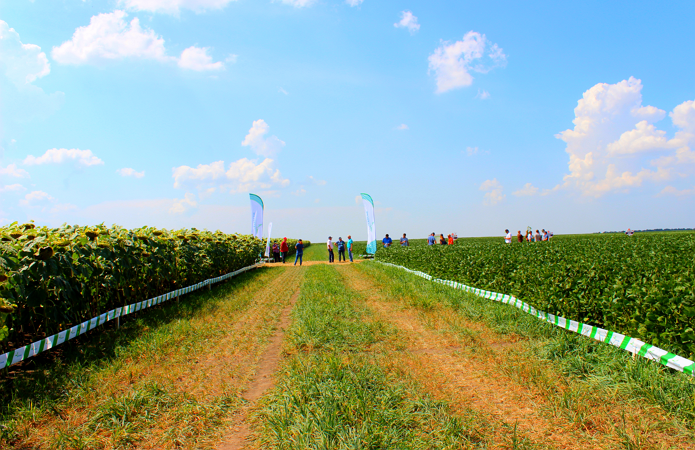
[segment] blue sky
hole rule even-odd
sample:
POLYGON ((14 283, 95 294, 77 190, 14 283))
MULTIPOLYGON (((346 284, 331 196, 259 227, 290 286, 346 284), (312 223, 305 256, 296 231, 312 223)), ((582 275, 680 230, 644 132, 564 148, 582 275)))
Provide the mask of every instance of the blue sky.
POLYGON ((376 200, 377 232, 422 237, 431 232, 466 236, 499 235, 504 229, 547 228, 559 234, 632 228, 693 227, 695 216, 695 33, 690 20, 695 12, 693 2, 566 2, 436 2, 356 0, 0 0, 0 223, 30 220, 47 225, 113 223, 126 226, 191 227, 250 232, 249 191, 263 196, 274 234, 323 240, 328 234, 366 238, 366 225, 357 195, 366 191, 376 200))

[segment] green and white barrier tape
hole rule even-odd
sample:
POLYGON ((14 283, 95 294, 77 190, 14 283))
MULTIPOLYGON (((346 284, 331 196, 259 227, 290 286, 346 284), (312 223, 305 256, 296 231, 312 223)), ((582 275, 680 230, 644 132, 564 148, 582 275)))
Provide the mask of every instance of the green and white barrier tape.
POLYGON ((432 281, 472 293, 481 297, 514 306, 529 314, 549 323, 559 327, 611 345, 648 359, 656 361, 665 366, 692 375, 695 371, 695 362, 646 343, 638 339, 615 332, 571 320, 541 311, 513 296, 475 288, 458 282, 434 278, 426 273, 409 269, 405 267, 380 261, 375 262, 398 268, 432 281))
POLYGON ((146 300, 123 307, 119 307, 53 335, 28 345, 16 349, 4 354, 0 355, 0 369, 3 369, 55 347, 67 341, 85 333, 109 321, 159 304, 197 290, 209 285, 220 282, 262 265, 264 263, 258 263, 218 277, 212 278, 190 286, 186 287, 146 300))

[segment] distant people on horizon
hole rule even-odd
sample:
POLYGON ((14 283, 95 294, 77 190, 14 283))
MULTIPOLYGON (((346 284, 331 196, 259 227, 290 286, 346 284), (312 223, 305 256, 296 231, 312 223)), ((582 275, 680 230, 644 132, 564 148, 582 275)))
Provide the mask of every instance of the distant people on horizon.
POLYGON ((300 267, 302 265, 303 251, 304 248, 302 239, 299 239, 297 244, 295 245, 296 253, 294 265, 296 266, 297 261, 298 259, 300 263, 300 267))
POLYGON ((631 236, 633 236, 634 232, 634 231, 629 228, 628 229, 626 232, 626 235, 631 236))
POLYGON ((526 237, 527 242, 533 242, 533 234, 532 230, 527 230, 526 237))
POLYGON ((517 239, 519 243, 523 243, 524 238, 523 237, 520 230, 518 230, 517 237, 517 239))
POLYGON ((511 244, 512 240, 512 238, 511 234, 508 229, 505 229, 505 234, 506 232, 505 239, 505 243, 507 244, 511 244))
POLYGON ((346 243, 342 239, 342 237, 339 237, 339 239, 336 243, 337 249, 338 247, 339 259, 339 263, 341 260, 346 262, 345 251, 346 243))
POLYGON ((458 239, 457 233, 452 233, 453 239, 456 240, 458 239))
POLYGON ((452 234, 449 234, 448 237, 448 245, 453 245, 454 243, 454 239, 452 234))
POLYGON ((276 241, 273 242, 272 251, 275 264, 276 263, 280 261, 280 248, 276 241))
POLYGON ((439 244, 442 245, 447 245, 447 242, 443 235, 444 234, 440 234, 439 244))
POLYGON ((539 231, 540 230, 536 230, 535 235, 535 242, 540 242, 541 240, 541 235, 539 231))
POLYGON ((348 252, 350 260, 350 262, 353 262, 353 241, 350 234, 346 237, 348 238, 347 245, 348 252))
POLYGON ((543 233, 542 237, 542 241, 547 241, 548 239, 548 233, 544 228, 542 231, 543 233))
POLYGON ((400 244, 402 247, 407 246, 409 246, 409 241, 407 237, 406 238, 406 233, 403 233, 403 235, 401 239, 400 240, 400 244))
POLYGON ((427 239, 428 243, 428 245, 434 245, 436 241, 435 234, 433 231, 428 237, 427 239))
POLYGON ((333 245, 332 236, 329 236, 327 243, 328 256, 329 258, 329 263, 333 263, 334 261, 334 256, 333 245))
POLYGON ((392 244, 392 240, 389 236, 389 234, 386 234, 382 241, 384 249, 385 248, 390 247, 392 244))
POLYGON ((284 265, 286 257, 288 255, 289 249, 287 242, 287 238, 285 236, 280 246, 280 247, 282 262, 284 265))

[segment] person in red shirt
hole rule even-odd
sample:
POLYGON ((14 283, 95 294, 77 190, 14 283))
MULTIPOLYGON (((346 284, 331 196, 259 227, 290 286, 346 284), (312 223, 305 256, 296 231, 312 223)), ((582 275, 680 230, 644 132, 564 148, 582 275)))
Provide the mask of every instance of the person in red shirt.
POLYGON ((454 240, 452 235, 450 233, 448 236, 448 245, 452 245, 454 244, 454 240))
POLYGON ((289 251, 289 248, 287 243, 287 239, 288 238, 284 237, 280 247, 280 249, 282 257, 282 262, 284 265, 286 257, 289 251))

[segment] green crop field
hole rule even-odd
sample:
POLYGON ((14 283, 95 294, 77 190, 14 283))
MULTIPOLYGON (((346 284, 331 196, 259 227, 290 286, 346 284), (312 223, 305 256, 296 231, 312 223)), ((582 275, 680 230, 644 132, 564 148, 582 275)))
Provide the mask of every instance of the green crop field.
POLYGON ((695 232, 666 232, 661 233, 638 233, 631 237, 620 234, 557 236, 548 242, 503 244, 503 238, 482 238, 460 239, 452 246, 421 246, 381 248, 377 251, 377 259, 428 273, 434 277, 461 282, 479 288, 513 295, 546 312, 616 331, 689 357, 695 353, 695 232))

